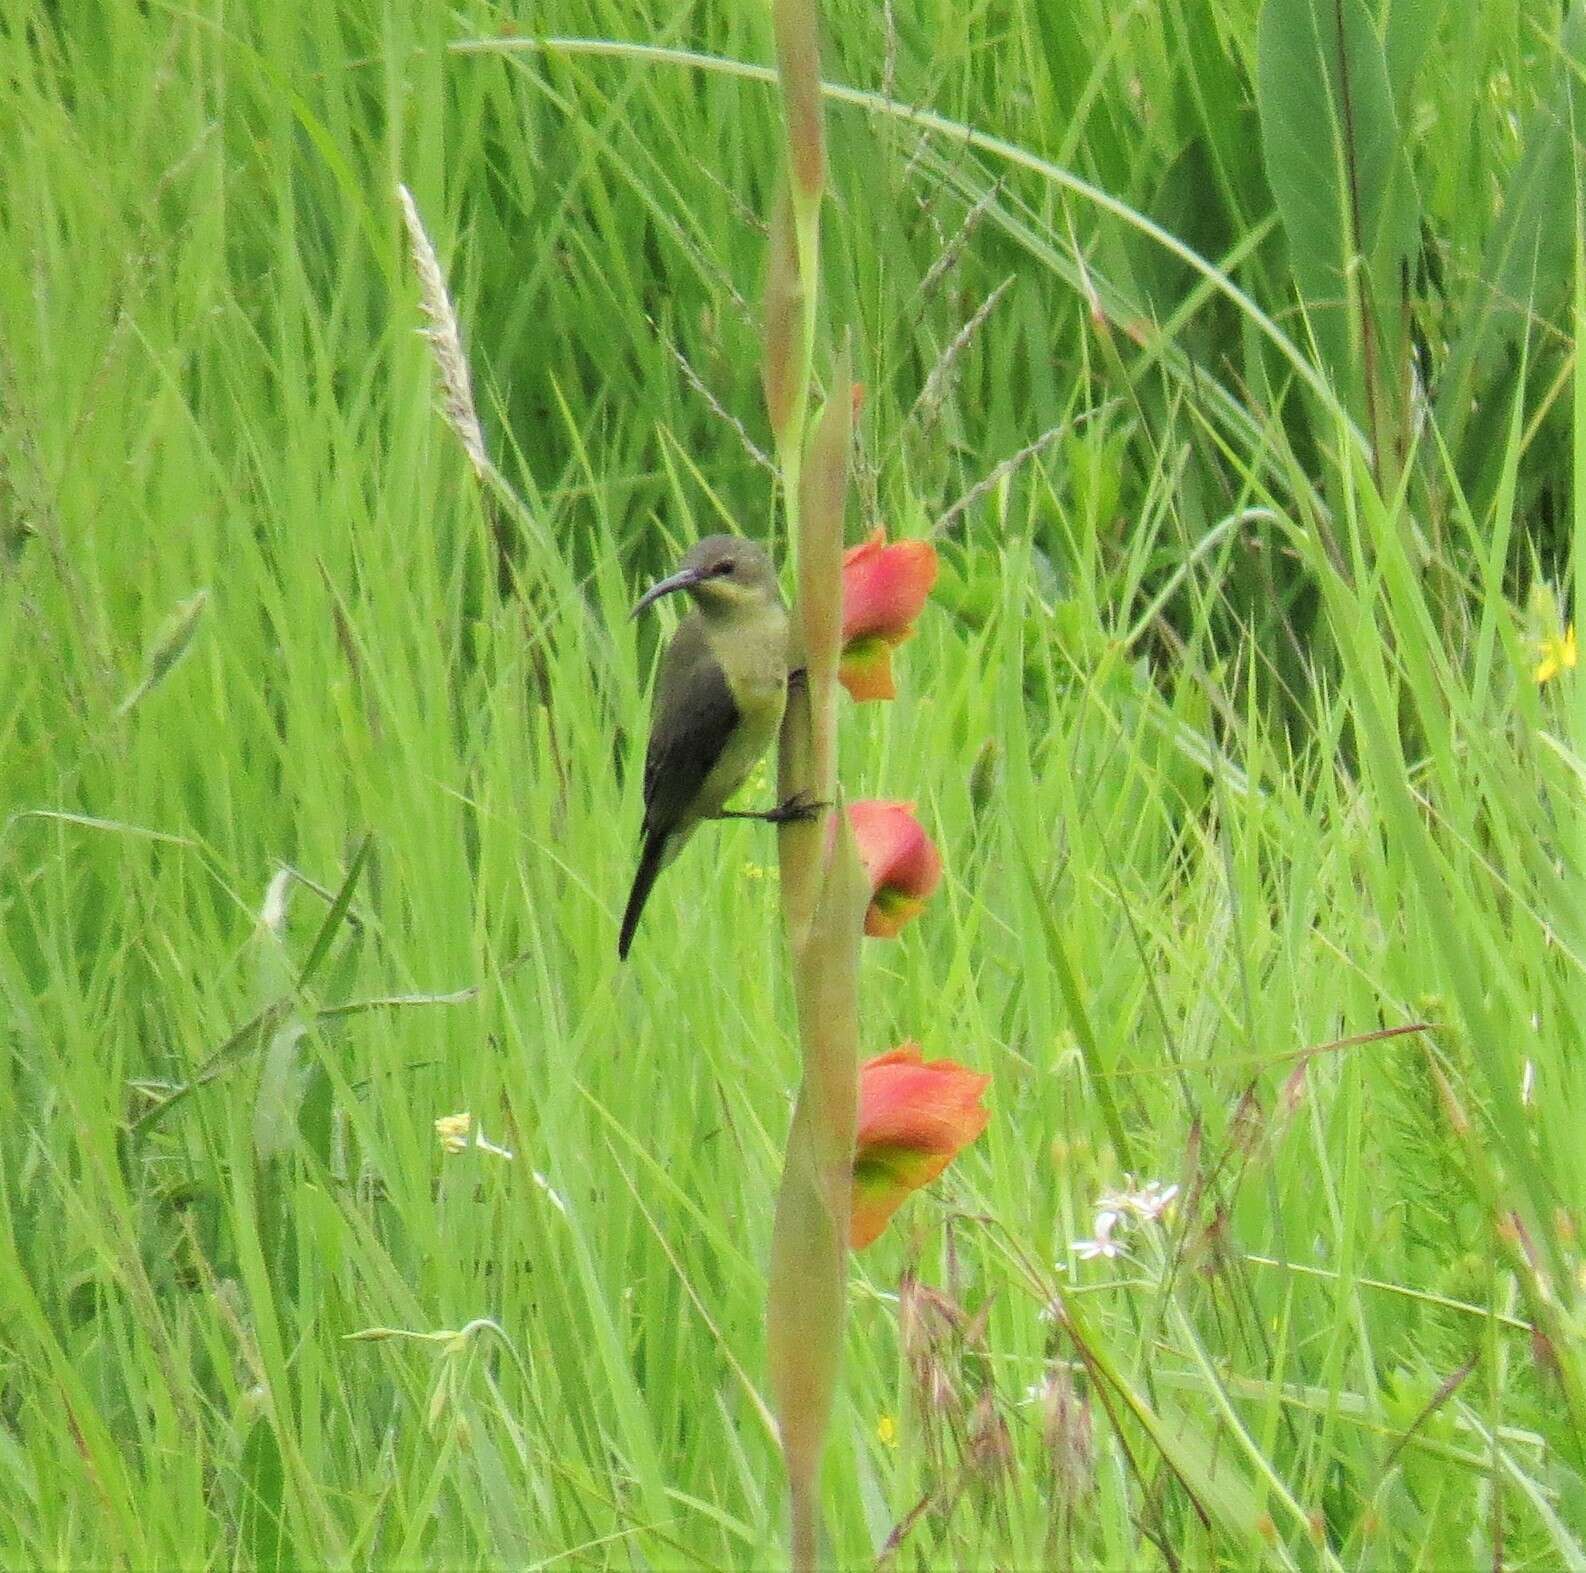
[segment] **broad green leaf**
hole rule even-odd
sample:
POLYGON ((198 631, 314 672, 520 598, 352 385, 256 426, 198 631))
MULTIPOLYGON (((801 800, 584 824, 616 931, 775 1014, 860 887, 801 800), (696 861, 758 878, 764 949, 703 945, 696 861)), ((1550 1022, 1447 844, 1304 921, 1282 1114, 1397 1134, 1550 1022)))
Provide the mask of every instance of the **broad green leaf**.
POLYGON ((1574 0, 1564 21, 1558 44, 1559 59, 1550 93, 1529 117, 1521 133, 1521 157, 1510 182, 1501 213, 1489 237, 1477 286, 1463 313, 1464 324, 1441 380, 1436 416, 1455 455, 1482 385, 1537 318, 1546 318, 1563 305, 1571 276, 1577 207, 1578 133, 1572 135, 1576 79, 1586 67, 1586 0, 1574 0))
POLYGON ((244 1565, 264 1573, 283 1567, 288 1562, 288 1548, 283 1515, 284 1475, 280 1449, 270 1422, 262 1416, 256 1420, 248 1434, 241 1461, 242 1497, 240 1504, 241 1538, 244 1565))
POLYGON ((1381 9, 1383 38, 1388 72, 1398 119, 1401 127, 1409 124, 1413 108, 1413 91, 1420 68, 1434 39, 1446 6, 1446 0, 1383 0, 1381 9))
POLYGON ((1364 410, 1363 312, 1383 312, 1398 299, 1400 262, 1411 254, 1418 230, 1418 202, 1399 132, 1385 52, 1361 0, 1266 0, 1259 17, 1257 43, 1257 100, 1266 170, 1289 245, 1295 286, 1308 315, 1323 362, 1358 414, 1364 410))
POLYGON ((300 1021, 289 1021, 274 1034, 262 1060, 254 1108, 253 1131, 256 1154, 261 1161, 268 1161, 281 1153, 292 1141, 296 1133, 298 1115, 307 1086, 309 1067, 304 1064, 298 1049, 306 1030, 300 1021))

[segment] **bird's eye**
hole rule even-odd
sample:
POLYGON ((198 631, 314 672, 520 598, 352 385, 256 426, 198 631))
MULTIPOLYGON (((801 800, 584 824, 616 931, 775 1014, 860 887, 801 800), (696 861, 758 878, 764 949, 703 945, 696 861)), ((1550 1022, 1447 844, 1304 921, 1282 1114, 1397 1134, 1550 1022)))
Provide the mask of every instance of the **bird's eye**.
POLYGON ((711 575, 717 577, 731 575, 734 570, 734 565, 732 559, 723 559, 718 561, 712 566, 711 575))

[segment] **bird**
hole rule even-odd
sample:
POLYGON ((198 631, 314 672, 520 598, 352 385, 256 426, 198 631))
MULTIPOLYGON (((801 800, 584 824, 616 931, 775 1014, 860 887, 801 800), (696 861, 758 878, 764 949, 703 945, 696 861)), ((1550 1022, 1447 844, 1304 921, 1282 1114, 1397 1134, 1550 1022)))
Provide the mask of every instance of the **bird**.
POLYGON ((723 810, 776 737, 785 708, 788 682, 790 621, 769 556, 753 541, 727 533, 701 539, 681 558, 677 571, 651 586, 632 610, 635 617, 665 596, 686 592, 694 606, 679 624, 662 657, 654 693, 644 772, 641 854, 621 924, 618 957, 626 959, 639 919, 656 879, 702 821, 715 818, 751 818, 777 822, 812 816, 815 809, 795 799, 767 811, 730 813, 723 810))

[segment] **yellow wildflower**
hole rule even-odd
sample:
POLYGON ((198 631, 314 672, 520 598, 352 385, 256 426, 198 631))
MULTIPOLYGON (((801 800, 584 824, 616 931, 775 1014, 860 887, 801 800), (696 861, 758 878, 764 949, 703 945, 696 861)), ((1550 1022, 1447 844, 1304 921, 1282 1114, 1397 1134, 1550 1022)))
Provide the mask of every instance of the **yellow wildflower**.
POLYGON ((437 1118, 434 1122, 436 1133, 444 1149, 450 1153, 459 1153, 466 1150, 470 1143, 472 1120, 468 1112, 437 1118))
POLYGON ((462 1153, 471 1146, 497 1157, 509 1160, 514 1156, 511 1151, 488 1140, 481 1129, 476 1127, 469 1112, 439 1117, 434 1122, 434 1128, 444 1150, 448 1154, 462 1153))
POLYGON ((879 1416, 876 1427, 876 1435, 878 1440, 883 1446, 895 1449, 898 1444, 896 1423, 892 1416, 885 1413, 879 1416))
POLYGON ((1540 658, 1533 672, 1533 680, 1539 684, 1545 683, 1566 670, 1575 668, 1578 660, 1577 639, 1574 623, 1569 623, 1561 633, 1555 632, 1543 636, 1538 642, 1540 658))

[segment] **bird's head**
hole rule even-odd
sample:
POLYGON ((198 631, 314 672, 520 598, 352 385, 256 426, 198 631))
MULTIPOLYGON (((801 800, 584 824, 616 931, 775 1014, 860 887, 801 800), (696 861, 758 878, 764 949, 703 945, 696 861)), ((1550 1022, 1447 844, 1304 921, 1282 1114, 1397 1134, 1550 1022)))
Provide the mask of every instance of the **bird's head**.
POLYGON ((635 616, 660 598, 684 590, 707 617, 726 616, 772 604, 780 605, 780 589, 769 557, 758 545, 742 537, 722 534, 708 537, 695 544, 683 557, 676 572, 651 586, 634 608, 635 616))

